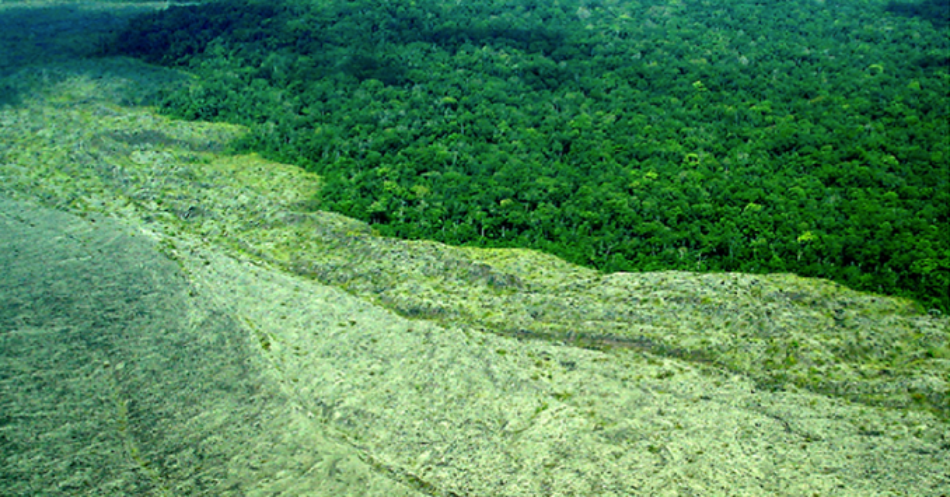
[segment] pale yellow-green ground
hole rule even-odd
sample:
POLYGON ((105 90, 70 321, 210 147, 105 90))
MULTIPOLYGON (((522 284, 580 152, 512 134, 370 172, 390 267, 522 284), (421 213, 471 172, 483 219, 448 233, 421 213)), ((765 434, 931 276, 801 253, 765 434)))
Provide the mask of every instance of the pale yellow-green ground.
MULTIPOLYGON (((188 83, 189 76, 127 60, 85 58, 95 44, 69 43, 73 52, 42 55, 44 48, 64 46, 52 26, 70 16, 109 15, 111 6, 87 4, 31 10, 18 7, 13 25, 0 8, 0 90, 0 247, 8 278, 0 361, 2 495, 439 495, 498 496, 595 495, 937 495, 950 492, 950 442, 947 420, 950 371, 948 319, 919 314, 907 301, 854 292, 831 283, 788 275, 600 274, 533 251, 472 249, 380 238, 366 224, 317 210, 320 179, 295 167, 227 152, 229 143, 244 131, 235 126, 172 121, 147 107, 161 86, 188 83), (53 308, 57 318, 39 318, 53 308)), ((82 30, 65 33, 83 41, 82 30)))

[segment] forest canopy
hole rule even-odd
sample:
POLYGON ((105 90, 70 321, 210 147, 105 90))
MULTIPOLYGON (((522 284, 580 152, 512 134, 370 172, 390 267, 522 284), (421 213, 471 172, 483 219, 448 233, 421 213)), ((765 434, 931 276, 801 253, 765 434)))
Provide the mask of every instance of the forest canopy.
POLYGON ((945 21, 928 6, 855 0, 739 0, 558 0, 370 0, 286 2, 241 0, 174 7, 137 19, 105 49, 194 72, 195 80, 162 96, 161 108, 177 117, 239 123, 251 128, 243 146, 321 174, 326 180, 318 205, 369 222, 383 235, 431 239, 454 244, 535 248, 605 271, 661 270, 783 272, 835 280, 853 288, 914 298, 926 308, 950 312, 950 103, 950 43, 945 21))

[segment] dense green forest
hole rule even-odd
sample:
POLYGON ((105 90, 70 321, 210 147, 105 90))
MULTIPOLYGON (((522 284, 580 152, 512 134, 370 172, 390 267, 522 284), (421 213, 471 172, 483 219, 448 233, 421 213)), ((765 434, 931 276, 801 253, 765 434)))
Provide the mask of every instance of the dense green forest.
POLYGON ((317 205, 371 222, 381 234, 485 246, 534 247, 604 271, 660 270, 786 272, 832 279, 857 289, 914 297, 926 308, 950 311, 950 51, 946 0, 902 4, 860 0, 310 0, 299 2, 241 0, 170 8, 138 19, 104 50, 193 71, 193 82, 162 96, 161 108, 182 118, 236 122, 252 128, 244 146, 319 173, 327 180, 317 205))

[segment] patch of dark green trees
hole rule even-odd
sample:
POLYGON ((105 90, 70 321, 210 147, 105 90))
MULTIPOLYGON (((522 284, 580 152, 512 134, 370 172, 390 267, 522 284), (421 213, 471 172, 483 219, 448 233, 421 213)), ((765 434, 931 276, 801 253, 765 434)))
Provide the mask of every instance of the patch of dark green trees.
POLYGON ((911 297, 928 309, 950 312, 950 47, 946 21, 929 5, 820 0, 706 1, 376 0, 285 2, 242 0, 171 8, 137 20, 105 50, 194 71, 194 82, 163 95, 159 105, 177 117, 242 123, 252 129, 243 146, 319 173, 326 181, 318 205, 373 223, 381 234, 484 246, 537 248, 604 271, 659 270, 785 272, 831 279, 857 289, 911 297))

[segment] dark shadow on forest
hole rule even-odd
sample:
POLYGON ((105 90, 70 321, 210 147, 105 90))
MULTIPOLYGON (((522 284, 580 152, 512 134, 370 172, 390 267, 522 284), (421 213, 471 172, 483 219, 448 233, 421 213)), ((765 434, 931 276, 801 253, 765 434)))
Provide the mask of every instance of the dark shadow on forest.
POLYGON ((261 22, 278 14, 276 6, 239 2, 215 2, 197 5, 175 6, 161 11, 151 12, 135 18, 121 31, 103 47, 102 55, 125 55, 142 59, 150 63, 165 65, 180 65, 189 57, 204 52, 210 42, 216 38, 223 37, 237 43, 252 43, 260 41, 264 32, 260 26, 261 22))
POLYGON ((0 76, 7 75, 24 66, 72 59, 91 55, 96 51, 103 37, 122 29, 130 18, 149 10, 154 10, 155 6, 124 4, 91 4, 68 4, 38 7, 10 7, 0 9, 0 76))
POLYGON ((888 12, 907 17, 917 17, 931 22, 934 27, 943 29, 950 26, 950 0, 924 0, 919 2, 891 2, 884 8, 888 12))
POLYGON ((380 49, 388 43, 405 44, 416 42, 432 43, 453 53, 466 45, 481 47, 487 45, 507 47, 550 56, 564 46, 564 36, 557 31, 544 29, 531 30, 510 26, 499 20, 480 26, 452 22, 453 27, 439 26, 420 13, 399 11, 373 3, 363 9, 342 5, 330 11, 315 12, 289 2, 262 3, 246 0, 236 0, 181 6, 147 14, 134 20, 105 47, 103 55, 125 55, 168 66, 184 65, 205 51, 212 41, 243 52, 255 50, 261 53, 283 52, 308 57, 316 67, 309 68, 315 76, 341 72, 361 80, 378 79, 388 86, 409 83, 402 63, 380 49), (310 29, 289 28, 290 21, 310 15, 313 23, 310 29), (283 36, 274 36, 275 26, 285 23, 283 36), (339 29, 344 24, 351 29, 339 29))
MULTIPOLYGON (((89 69, 88 60, 103 53, 103 43, 125 28, 130 20, 164 6, 153 2, 89 2, 33 7, 21 5, 0 8, 0 107, 19 106, 31 91, 51 87, 75 76, 86 74, 89 69)), ((113 71, 123 80, 128 81, 129 89, 120 103, 124 105, 153 105, 157 96, 155 82, 176 82, 182 75, 159 68, 150 69, 140 64, 130 71, 129 65, 116 60, 114 65, 96 65, 91 77, 100 77, 113 71)))
MULTIPOLYGON (((85 4, 68 4, 31 7, 27 5, 0 8, 0 78, 8 78, 26 67, 65 62, 90 56, 97 52, 103 38, 123 28, 131 17, 137 16, 148 10, 154 10, 154 5, 91 3, 85 4)), ((0 106, 16 105, 21 102, 23 88, 12 81, 0 81, 0 106)))
MULTIPOLYGON (((888 12, 905 17, 916 17, 928 21, 937 29, 947 29, 950 25, 950 0, 924 0, 920 2, 890 2, 885 9, 888 12)), ((950 56, 944 53, 931 53, 920 54, 914 62, 921 68, 925 70, 945 68, 950 67, 950 56)))

